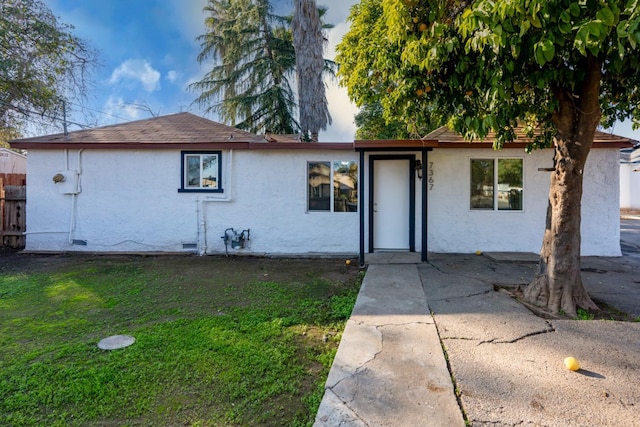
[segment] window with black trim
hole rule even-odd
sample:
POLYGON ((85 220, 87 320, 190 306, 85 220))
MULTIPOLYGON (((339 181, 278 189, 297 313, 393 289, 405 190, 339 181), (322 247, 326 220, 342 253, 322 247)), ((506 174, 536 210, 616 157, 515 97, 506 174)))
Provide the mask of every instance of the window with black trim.
POLYGON ((470 210, 514 210, 519 211, 523 210, 523 158, 498 158, 496 159, 471 159, 470 210))
POLYGON ((221 180, 222 174, 221 155, 221 151, 183 151, 181 154, 182 162, 181 171, 181 187, 178 192, 223 192, 221 180))
POLYGON ((307 162, 308 196, 308 212, 358 212, 358 165, 356 161, 316 161, 318 162, 307 162))

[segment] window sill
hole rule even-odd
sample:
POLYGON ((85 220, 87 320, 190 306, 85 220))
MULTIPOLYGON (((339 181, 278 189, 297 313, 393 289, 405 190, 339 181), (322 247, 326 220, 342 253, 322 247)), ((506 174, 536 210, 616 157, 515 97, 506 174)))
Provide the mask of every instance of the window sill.
POLYGON ((190 189, 180 188, 176 191, 178 191, 178 193, 222 193, 225 191, 222 189, 205 189, 207 188, 190 189))

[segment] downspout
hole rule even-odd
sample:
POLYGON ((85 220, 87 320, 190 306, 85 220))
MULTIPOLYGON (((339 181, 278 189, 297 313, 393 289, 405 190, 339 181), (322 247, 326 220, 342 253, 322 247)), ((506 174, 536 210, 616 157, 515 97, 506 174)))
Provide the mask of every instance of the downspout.
POLYGON ((365 245, 364 241, 365 233, 365 203, 364 198, 365 174, 364 170, 365 154, 363 150, 360 150, 359 155, 359 192, 358 196, 359 208, 359 268, 365 268, 365 245))
MULTIPOLYGON (((69 231, 68 240, 69 244, 72 245, 73 241, 72 235, 75 228, 75 214, 77 202, 77 196, 80 190, 80 176, 82 172, 81 159, 81 155, 84 149, 79 149, 78 152, 77 166, 78 168, 75 174, 74 181, 75 187, 72 192, 70 227, 69 231)), ((66 160, 65 165, 67 171, 69 166, 68 161, 68 150, 65 150, 65 154, 66 160)))
POLYGON ((198 253, 201 255, 206 255, 207 251, 207 225, 206 212, 204 204, 206 202, 230 202, 232 199, 232 195, 231 191, 232 187, 232 178, 233 150, 231 149, 227 157, 226 168, 226 172, 227 180, 225 180, 225 185, 226 189, 224 198, 217 198, 203 197, 196 200, 197 208, 197 239, 198 253))
POLYGON ((422 153, 422 161, 421 172, 422 176, 421 189, 422 194, 421 201, 422 201, 421 214, 422 223, 421 228, 422 232, 421 239, 421 262, 428 262, 428 248, 427 244, 428 234, 428 180, 429 180, 427 168, 428 168, 428 153, 430 150, 423 148, 422 153))

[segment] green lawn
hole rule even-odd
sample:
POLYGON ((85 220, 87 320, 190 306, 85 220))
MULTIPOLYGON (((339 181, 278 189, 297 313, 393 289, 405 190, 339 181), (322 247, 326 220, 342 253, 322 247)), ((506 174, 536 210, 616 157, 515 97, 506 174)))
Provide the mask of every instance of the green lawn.
POLYGON ((45 256, 11 255, 0 260, 0 426, 145 426, 303 426, 312 424, 323 392, 323 386, 346 321, 355 301, 361 276, 356 267, 346 266, 343 260, 285 260, 250 258, 183 257, 45 256), (128 348, 111 351, 99 350, 98 340, 116 334, 134 335, 136 342, 128 348))

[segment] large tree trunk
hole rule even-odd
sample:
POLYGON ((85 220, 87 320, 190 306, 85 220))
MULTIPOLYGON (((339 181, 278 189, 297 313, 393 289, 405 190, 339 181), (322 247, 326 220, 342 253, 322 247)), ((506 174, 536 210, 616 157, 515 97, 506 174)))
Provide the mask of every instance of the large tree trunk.
POLYGON ((328 110, 325 88, 322 76, 324 70, 323 47, 324 37, 322 33, 322 26, 315 0, 294 0, 294 15, 292 21, 292 34, 296 57, 296 72, 298 80, 298 105, 300 116, 300 126, 302 135, 309 138, 313 142, 318 142, 319 131, 326 129, 327 124, 331 124, 331 117, 328 110))
POLYGON ((554 170, 551 177, 546 225, 537 273, 532 283, 527 286, 524 293, 525 300, 547 309, 553 313, 563 313, 572 317, 577 316, 577 306, 588 310, 598 308, 588 295, 582 283, 580 268, 580 244, 581 204, 584 167, 600 118, 599 96, 601 63, 595 57, 588 56, 585 61, 586 78, 580 91, 572 93, 562 88, 554 88, 554 94, 559 104, 552 119, 558 131, 554 141, 554 170))

